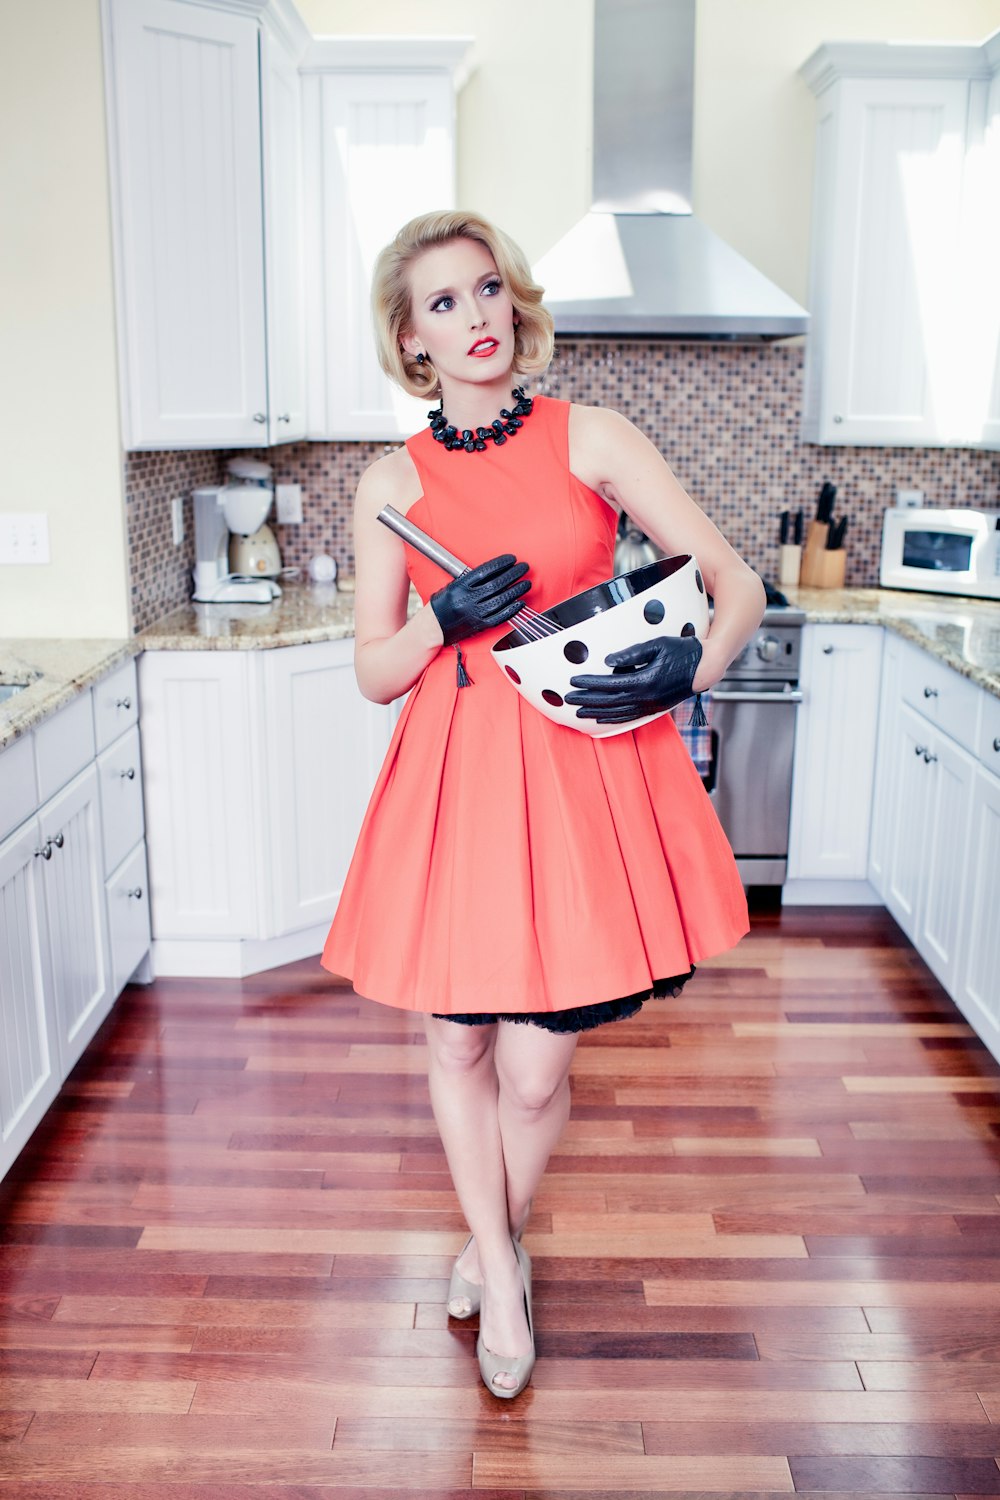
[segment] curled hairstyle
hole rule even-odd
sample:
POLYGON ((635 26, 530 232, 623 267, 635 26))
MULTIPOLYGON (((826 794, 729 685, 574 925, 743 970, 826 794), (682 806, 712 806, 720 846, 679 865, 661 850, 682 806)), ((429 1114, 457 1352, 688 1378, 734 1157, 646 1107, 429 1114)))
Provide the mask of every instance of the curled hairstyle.
POLYGON ((411 325, 411 295, 408 279, 409 268, 424 251, 463 238, 480 242, 491 254, 519 318, 516 328, 513 373, 528 375, 542 372, 552 360, 554 334, 552 316, 542 304, 543 289, 532 280, 530 269, 522 251, 505 233, 477 214, 460 211, 437 211, 412 218, 377 256, 372 280, 372 309, 379 362, 386 374, 408 394, 429 398, 439 397, 441 389, 437 374, 429 360, 422 365, 400 344, 411 325))

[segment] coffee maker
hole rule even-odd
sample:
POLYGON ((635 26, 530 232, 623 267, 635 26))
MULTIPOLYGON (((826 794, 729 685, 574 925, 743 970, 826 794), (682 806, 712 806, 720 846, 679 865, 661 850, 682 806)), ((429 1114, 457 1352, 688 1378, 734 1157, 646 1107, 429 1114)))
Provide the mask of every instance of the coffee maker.
POLYGON ((273 499, 270 465, 250 460, 233 459, 226 467, 230 482, 222 486, 201 487, 193 492, 195 539, 194 600, 198 602, 269 603, 282 594, 276 578, 281 569, 281 561, 274 535, 264 523, 273 499))

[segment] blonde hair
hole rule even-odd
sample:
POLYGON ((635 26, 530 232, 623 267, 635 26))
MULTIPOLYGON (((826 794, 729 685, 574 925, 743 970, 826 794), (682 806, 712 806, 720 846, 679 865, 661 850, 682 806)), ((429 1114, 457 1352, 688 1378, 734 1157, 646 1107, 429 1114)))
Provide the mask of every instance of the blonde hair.
POLYGON ((412 218, 377 256, 372 280, 372 309, 379 362, 386 374, 408 394, 435 399, 442 389, 432 363, 417 364, 416 357, 402 348, 401 340, 411 326, 411 292, 408 279, 409 268, 425 250, 462 238, 480 242, 491 254, 519 318, 515 331, 514 373, 526 375, 542 372, 552 360, 554 337, 553 317, 542 304, 543 289, 534 282, 525 255, 509 236, 479 215, 461 211, 436 211, 412 218))

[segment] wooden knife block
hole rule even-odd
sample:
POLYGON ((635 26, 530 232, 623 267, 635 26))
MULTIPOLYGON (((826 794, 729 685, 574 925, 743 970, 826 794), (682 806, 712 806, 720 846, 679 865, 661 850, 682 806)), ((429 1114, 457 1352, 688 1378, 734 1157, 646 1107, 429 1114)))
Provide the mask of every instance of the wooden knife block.
POLYGON ((799 581, 802 586, 822 588, 840 588, 844 585, 846 562, 846 552, 843 547, 832 551, 826 550, 826 542, 829 532, 829 523, 814 520, 810 524, 803 553, 799 581))

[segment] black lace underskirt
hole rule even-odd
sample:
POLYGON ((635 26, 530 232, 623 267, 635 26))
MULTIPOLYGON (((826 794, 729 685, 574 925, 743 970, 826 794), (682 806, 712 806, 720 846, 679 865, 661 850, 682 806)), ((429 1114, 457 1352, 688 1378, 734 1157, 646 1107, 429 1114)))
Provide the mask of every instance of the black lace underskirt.
POLYGON ((651 988, 626 997, 572 1007, 568 1009, 550 1012, 506 1013, 461 1013, 444 1016, 435 1014, 435 1019, 442 1019, 465 1025, 491 1025, 501 1021, 531 1024, 553 1033, 577 1032, 592 1029, 609 1022, 627 1018, 638 1012, 646 1001, 652 999, 675 998, 680 995, 684 986, 696 971, 693 965, 686 974, 656 980, 651 988))

